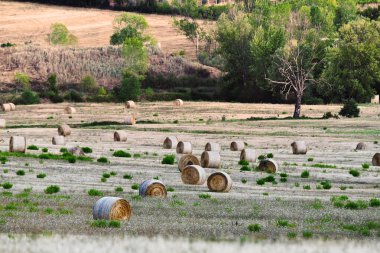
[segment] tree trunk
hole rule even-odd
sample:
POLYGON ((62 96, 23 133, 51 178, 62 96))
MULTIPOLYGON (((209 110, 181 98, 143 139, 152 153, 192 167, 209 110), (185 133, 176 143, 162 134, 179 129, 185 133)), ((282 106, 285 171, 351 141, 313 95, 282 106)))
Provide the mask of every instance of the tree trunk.
POLYGON ((298 95, 297 94, 296 99, 295 108, 293 116, 293 118, 300 118, 301 112, 301 108, 302 96, 298 95))

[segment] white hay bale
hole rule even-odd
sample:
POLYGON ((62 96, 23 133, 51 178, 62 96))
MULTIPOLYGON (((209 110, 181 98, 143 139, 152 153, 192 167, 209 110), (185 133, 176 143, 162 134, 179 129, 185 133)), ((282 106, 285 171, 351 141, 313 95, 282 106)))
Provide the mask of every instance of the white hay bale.
POLYGON ((128 125, 135 125, 136 123, 136 119, 134 115, 129 115, 127 116, 126 116, 125 120, 125 124, 128 125))
POLYGON ((0 130, 2 128, 6 128, 6 120, 4 119, 0 119, 0 130))
POLYGON ((61 135, 57 135, 53 136, 52 140, 52 144, 55 145, 65 145, 65 137, 61 135))
POLYGON ((227 173, 223 172, 215 172, 209 176, 207 181, 207 185, 210 191, 219 192, 229 192, 232 186, 232 180, 230 176, 227 173))
POLYGON ((183 106, 184 103, 183 100, 179 99, 175 99, 177 100, 174 100, 173 104, 175 105, 173 106, 183 106))
POLYGON ((115 197, 103 197, 97 201, 93 207, 93 218, 96 220, 117 220, 121 221, 128 220, 131 218, 132 214, 132 210, 131 206, 127 200, 121 198, 115 197))
POLYGON ((372 165, 375 166, 380 166, 380 153, 377 153, 373 156, 372 161, 372 165))
POLYGON ((139 195, 143 197, 147 196, 154 197, 159 197, 164 198, 167 196, 167 192, 166 187, 162 182, 158 180, 151 179, 144 181, 141 185, 140 183, 139 191, 139 195))
POLYGON ((178 143, 178 138, 175 136, 170 136, 166 137, 163 143, 163 148, 166 149, 173 149, 177 147, 178 143))
POLYGON ((117 131, 115 131, 114 134, 114 141, 119 142, 126 142, 127 140, 127 132, 119 130, 117 131))
POLYGON ((185 142, 181 141, 179 142, 178 143, 176 148, 176 152, 179 154, 192 154, 192 144, 189 142, 185 142))
POLYGON ((379 104, 379 99, 380 101, 379 96, 380 95, 374 95, 371 99, 371 103, 378 104, 379 104))
POLYGON ((12 111, 16 110, 16 107, 14 103, 9 103, 10 106, 12 111))
POLYGON ((136 105, 134 101, 130 100, 131 101, 127 101, 125 104, 125 108, 129 109, 136 108, 136 105))
POLYGON ((232 142, 231 142, 230 146, 230 150, 233 151, 242 151, 245 147, 245 143, 242 141, 234 141, 232 142))
POLYGON ((183 170, 181 174, 181 178, 184 184, 199 185, 201 185, 205 183, 207 178, 206 177, 206 173, 204 169, 200 166, 196 165, 190 165, 186 167, 183 170))
POLYGON ((200 166, 201 165, 199 159, 195 156, 191 154, 185 154, 181 156, 178 162, 178 170, 182 172, 184 168, 190 165, 196 165, 200 166))
POLYGON ((9 150, 10 152, 14 152, 25 153, 26 149, 26 138, 22 136, 12 136, 10 139, 9 146, 9 150))
POLYGON ((58 128, 58 135, 65 136, 65 137, 70 135, 71 134, 71 130, 70 126, 66 125, 68 124, 62 124, 64 125, 60 125, 58 128))
POLYGON ((210 151, 204 151, 201 156, 201 166, 205 168, 219 168, 221 164, 221 157, 219 153, 220 152, 210 151))
POLYGON ((219 152, 221 151, 221 147, 220 144, 216 143, 209 143, 211 142, 207 143, 205 147, 205 151, 212 151, 219 152))
POLYGON ((8 112, 12 110, 12 106, 8 103, 4 104, 1 105, 3 111, 6 112, 8 112))
POLYGON ((241 152, 240 157, 240 161, 243 161, 244 160, 248 162, 255 162, 257 157, 256 154, 255 150, 251 149, 243 149, 241 152))
POLYGON ((293 154, 306 154, 307 152, 307 146, 305 141, 296 141, 292 143, 291 142, 292 151, 293 149, 293 154))
POLYGON ((279 170, 279 166, 278 166, 277 162, 272 159, 264 159, 260 161, 259 166, 259 170, 264 171, 271 173, 275 173, 279 170))
POLYGON ((67 108, 66 106, 64 110, 66 114, 75 114, 76 113, 76 109, 73 107, 68 106, 67 108))

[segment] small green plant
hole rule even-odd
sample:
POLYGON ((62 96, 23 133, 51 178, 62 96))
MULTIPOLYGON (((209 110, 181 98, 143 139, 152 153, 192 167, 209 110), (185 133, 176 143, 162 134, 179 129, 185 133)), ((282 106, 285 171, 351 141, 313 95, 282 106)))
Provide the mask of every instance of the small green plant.
POLYGON ((114 220, 106 221, 108 220, 96 220, 91 223, 91 227, 102 228, 120 228, 121 226, 121 225, 120 221, 114 220))
POLYGON ((276 221, 277 226, 282 227, 295 227, 296 225, 291 223, 287 220, 283 219, 280 219, 276 221))
POLYGON ((103 192, 96 189, 91 189, 88 191, 88 195, 91 196, 103 196, 104 194, 103 192))
POLYGON ((122 150, 118 150, 114 152, 113 155, 115 157, 126 157, 128 158, 133 156, 129 153, 122 150))
POLYGON ((295 182, 294 185, 295 187, 299 187, 300 186, 299 182, 295 182))
POLYGON ((259 224, 251 224, 248 226, 248 230, 251 232, 260 232, 261 228, 261 225, 259 224))
POLYGON ((367 163, 363 163, 362 166, 363 169, 368 169, 370 166, 371 165, 367 163))
POLYGON ((260 161, 266 158, 266 156, 264 155, 259 155, 258 157, 258 161, 259 159, 260 161))
POLYGON ((303 189, 308 190, 312 189, 311 188, 311 186, 309 185, 305 185, 304 184, 303 189))
POLYGON ((161 163, 164 164, 170 164, 170 165, 174 164, 175 160, 175 155, 169 154, 171 155, 165 155, 164 158, 163 158, 161 163))
POLYGON ((116 176, 117 174, 117 172, 113 171, 111 172, 110 173, 111 176, 116 176))
POLYGON ((288 232, 288 233, 287 235, 288 239, 293 239, 297 237, 297 233, 295 232, 288 232))
POLYGON ((60 148, 60 152, 63 153, 68 153, 68 149, 66 148, 60 148))
POLYGON ((23 170, 18 170, 17 172, 16 170, 16 175, 20 176, 24 176, 25 175, 25 171, 23 170))
POLYGON ((354 169, 352 169, 349 171, 349 175, 350 174, 354 177, 359 177, 360 176, 360 172, 354 169))
POLYGON ((102 163, 108 163, 108 159, 105 157, 101 157, 97 159, 97 162, 102 163))
POLYGON ((380 207, 380 199, 375 198, 371 198, 373 199, 370 199, 369 205, 372 207, 380 207))
POLYGON ((242 177, 241 181, 244 185, 245 184, 247 183, 247 179, 243 178, 242 177))
POLYGON ((42 179, 46 177, 46 174, 44 173, 40 173, 39 175, 38 173, 36 177, 40 179, 42 179))
POLYGON ((309 178, 310 174, 308 170, 304 170, 301 174, 301 178, 309 178))
POLYGON ((42 152, 47 153, 48 152, 48 148, 42 148, 42 152))
POLYGON ((280 182, 284 183, 287 182, 287 178, 281 177, 280 180, 280 182))
POLYGON ((252 171, 252 168, 246 165, 245 165, 241 167, 240 171, 252 171))
POLYGON ((76 159, 77 160, 75 156, 69 156, 67 159, 68 162, 71 163, 76 163, 76 159))
POLYGON ((265 156, 267 156, 267 158, 273 158, 275 156, 271 153, 269 153, 265 156))
POLYGON ((56 185, 52 185, 48 186, 44 191, 46 194, 51 194, 58 193, 60 191, 60 187, 56 185))
POLYGON ((124 191, 122 187, 116 187, 115 190, 115 192, 123 192, 124 191))
POLYGON ((321 181, 320 184, 322 185, 323 189, 328 190, 332 188, 331 182, 327 180, 323 181, 321 181))
POLYGON ((83 147, 81 148, 84 153, 91 153, 94 151, 89 147, 83 147))
POLYGON ((3 173, 7 174, 9 171, 9 169, 3 169, 3 173))
POLYGON ((360 111, 357 104, 355 100, 351 99, 350 99, 346 101, 343 106, 339 112, 339 115, 350 118, 355 117, 359 117, 360 111))
POLYGON ((101 177, 101 182, 105 183, 106 181, 107 183, 107 178, 103 177, 101 177))
POLYGON ((245 160, 242 160, 237 163, 240 165, 242 165, 249 166, 249 162, 245 160))
POLYGON ((112 176, 108 173, 104 173, 103 172, 102 177, 106 178, 110 178, 112 176))
POLYGON ((135 153, 137 154, 133 154, 133 158, 140 158, 141 156, 141 154, 135 153))
POLYGON ((211 197, 211 195, 210 194, 202 193, 198 195, 200 197, 198 198, 206 199, 210 199, 211 197))
POLYGON ((131 189, 136 190, 140 189, 139 188, 139 184, 135 183, 133 185, 132 183, 131 189))
POLYGON ((175 191, 174 188, 169 186, 168 188, 167 186, 167 192, 174 192, 175 191))
POLYGON ((303 238, 308 239, 313 237, 313 232, 311 231, 306 230, 302 232, 302 234, 303 238))
POLYGON ((133 179, 133 176, 129 174, 124 174, 123 177, 125 179, 130 179, 128 180, 133 179))
POLYGON ((39 148, 35 145, 30 145, 26 148, 29 150, 39 150, 39 148))
POLYGON ((2 187, 5 189, 11 189, 13 186, 14 185, 9 182, 6 182, 2 184, 2 187))
POLYGON ((336 166, 334 165, 324 164, 320 164, 319 163, 311 165, 311 167, 318 168, 336 168, 336 166))
POLYGON ((308 160, 310 162, 314 161, 314 158, 313 157, 309 157, 308 160))

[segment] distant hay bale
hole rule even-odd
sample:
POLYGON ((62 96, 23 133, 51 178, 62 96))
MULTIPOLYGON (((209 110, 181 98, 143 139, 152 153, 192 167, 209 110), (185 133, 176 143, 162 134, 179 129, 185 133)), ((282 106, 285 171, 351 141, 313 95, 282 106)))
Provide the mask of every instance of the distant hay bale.
POLYGON ((178 170, 182 172, 184 168, 190 165, 196 165, 200 166, 201 165, 199 159, 195 156, 191 154, 185 154, 183 155, 182 155, 178 163, 178 170))
POLYGON ((125 108, 129 109, 134 108, 136 108, 136 105, 134 101, 130 100, 131 101, 127 101, 125 104, 125 108))
POLYGON ((135 125, 136 123, 136 119, 134 115, 129 115, 127 116, 126 116, 125 120, 125 124, 128 125, 135 125))
POLYGON ((221 147, 220 144, 216 143, 209 143, 211 142, 207 143, 205 147, 205 151, 212 151, 219 152, 221 151, 221 147))
POLYGON ((219 192, 229 192, 232 186, 232 180, 230 176, 227 173, 223 172, 215 172, 208 177, 207 181, 207 185, 210 191, 219 192))
POLYGON ((379 99, 380 101, 379 95, 374 95, 371 99, 371 103, 378 104, 379 104, 379 99))
POLYGON ((16 110, 16 107, 14 103, 9 103, 10 106, 12 111, 16 110))
POLYGON ((181 141, 179 142, 178 143, 176 148, 176 152, 179 154, 192 154, 192 144, 189 142, 185 142, 181 141))
POLYGON ((0 119, 0 130, 2 128, 6 128, 6 120, 4 119, 0 119))
POLYGON ((139 188, 139 195, 143 197, 148 196, 154 197, 158 197, 165 198, 167 195, 167 191, 165 186, 161 181, 152 179, 151 180, 147 180, 142 183, 139 188))
POLYGON ((292 151, 293 149, 293 154, 306 154, 307 152, 307 146, 305 141, 296 141, 292 143, 291 142, 292 151))
POLYGON ((240 161, 243 161, 244 160, 248 162, 255 162, 257 157, 256 158, 256 154, 255 150, 251 149, 243 149, 241 152, 240 157, 240 161))
POLYGON ((201 166, 205 168, 219 168, 221 163, 221 157, 219 153, 220 152, 210 151, 204 151, 201 156, 201 166))
POLYGON ((184 103, 183 100, 179 99, 175 99, 177 100, 174 100, 174 106, 183 106, 184 103))
POLYGON ((103 197, 97 201, 93 207, 93 218, 96 220, 116 220, 123 221, 128 220, 131 218, 132 214, 132 210, 131 206, 127 200, 121 198, 115 197, 103 197))
POLYGON ((259 170, 268 172, 272 173, 276 173, 279 169, 277 162, 272 159, 264 159, 260 161, 259 166, 259 170))
POLYGON ((199 185, 201 185, 205 183, 207 178, 206 179, 206 174, 205 170, 201 166, 195 165, 190 165, 186 167, 183 170, 181 174, 181 178, 184 184, 199 185))
POLYGON ((242 141, 233 141, 232 143, 231 141, 230 150, 233 151, 242 151, 245 147, 245 143, 242 141))
POLYGON ((66 114, 75 114, 76 113, 76 109, 73 107, 68 106, 67 108, 66 106, 64 110, 66 114))
POLYGON ((66 125, 68 124, 62 124, 64 125, 60 125, 58 128, 58 135, 65 136, 65 137, 70 135, 71 134, 71 130, 70 126, 66 125))
POLYGON ((367 144, 362 142, 358 143, 355 149, 356 150, 366 150, 367 148, 367 144))
POLYGON ((55 145, 65 145, 65 137, 61 135, 55 135, 57 136, 53 136, 52 140, 52 144, 55 145))
POLYGON ((166 137, 163 144, 163 148, 166 149, 173 149, 177 147, 178 142, 178 138, 175 136, 170 136, 166 137))
POLYGON ((372 165, 375 166, 380 166, 380 153, 377 153, 373 156, 372 161, 372 165))
POLYGON ((126 142, 127 140, 127 132, 120 130, 119 131, 115 131, 114 134, 114 141, 119 142, 126 142))
POLYGON ((12 136, 10 139, 9 146, 9 150, 10 152, 14 152, 25 153, 26 149, 26 138, 22 136, 12 136))
POLYGON ((4 112, 7 112, 12 111, 12 106, 8 103, 4 104, 2 104, 1 107, 4 112))

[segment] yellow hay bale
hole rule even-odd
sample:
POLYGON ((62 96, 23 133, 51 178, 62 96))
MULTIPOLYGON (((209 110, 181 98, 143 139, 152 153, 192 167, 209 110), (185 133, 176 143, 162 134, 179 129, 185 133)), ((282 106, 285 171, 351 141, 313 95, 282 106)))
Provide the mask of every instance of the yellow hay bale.
POLYGON ((67 108, 66 106, 64 110, 66 114, 75 114, 76 113, 76 109, 73 107, 68 106, 67 108))
POLYGON ((12 108, 10 104, 8 103, 6 104, 2 104, 2 106, 1 106, 3 111, 6 112, 8 112, 12 110, 12 108))
POLYGON ((166 137, 163 143, 163 148, 166 149, 173 149, 177 147, 178 142, 178 138, 175 136, 170 136, 166 137))
POLYGON ((232 143, 231 141, 230 150, 233 151, 242 151, 245 147, 245 143, 242 141, 233 141, 232 143))
POLYGON ((182 141, 178 142, 176 149, 176 152, 179 154, 191 154, 192 152, 192 144, 189 142, 185 142, 182 141))
POLYGON ((125 120, 125 124, 128 125, 135 125, 136 123, 136 119, 134 115, 129 115, 127 116, 126 116, 125 120))
POLYGON ((219 153, 220 152, 210 151, 204 151, 201 156, 201 166, 205 168, 219 168, 221 163, 221 157, 219 153))
POLYGON ((60 125, 58 128, 58 135, 65 136, 65 137, 70 135, 71 134, 71 130, 70 126, 66 125, 68 124, 62 124, 64 125, 60 125))
POLYGON ((121 142, 126 142, 127 140, 127 132, 119 130, 120 131, 115 131, 114 134, 114 141, 121 142))
POLYGON ((55 145, 65 145, 65 137, 61 135, 55 135, 57 136, 53 136, 52 140, 52 144, 55 145))
POLYGON ((380 166, 380 153, 377 153, 373 156, 372 161, 372 165, 375 166, 380 166))
POLYGON ((232 180, 230 176, 227 173, 223 172, 215 172, 209 176, 207 181, 207 185, 210 191, 219 192, 229 192, 232 186, 232 180))
POLYGON ((216 143, 209 143, 211 142, 207 143, 205 147, 205 151, 212 151, 219 152, 221 151, 221 147, 220 144, 216 143))
POLYGON ((0 130, 2 128, 6 128, 6 120, 4 119, 0 119, 0 130))
POLYGON ((121 221, 128 220, 131 218, 132 214, 132 210, 131 206, 127 200, 121 198, 115 197, 103 197, 97 201, 93 207, 93 218, 96 220, 117 220, 121 221))
POLYGON ((256 158, 256 154, 255 150, 251 149, 243 149, 241 152, 240 157, 240 161, 243 161, 244 160, 248 162, 255 162, 257 157, 256 158))
POLYGON ((272 173, 276 173, 279 169, 277 162, 272 159, 264 159, 260 161, 259 166, 259 170, 268 172, 272 173))
POLYGON ((305 141, 296 141, 292 143, 291 142, 292 151, 293 149, 293 154, 306 154, 307 152, 307 146, 305 141))
POLYGON ((200 163, 199 159, 195 156, 191 154, 186 154, 182 155, 178 163, 178 169, 182 172, 184 168, 190 165, 200 165, 200 163))
POLYGON ((136 108, 136 105, 134 101, 130 100, 131 101, 127 101, 125 104, 125 108, 129 109, 134 108, 136 108))
POLYGON ((26 141, 25 137, 21 136, 12 136, 10 139, 9 146, 9 150, 10 152, 14 152, 25 153, 26 149, 26 141))
POLYGON ((177 100, 174 100, 173 104, 174 102, 174 106, 183 106, 184 103, 183 100, 179 99, 175 99, 177 100))
POLYGON ((358 143, 355 149, 356 150, 366 150, 367 148, 367 147, 366 143, 361 142, 359 143, 358 143))
POLYGON ((200 166, 196 165, 190 165, 186 167, 183 170, 181 174, 181 178, 184 184, 199 185, 201 185, 205 183, 207 178, 206 177, 206 173, 204 169, 200 166))
POLYGON ((167 191, 165 186, 161 181, 150 179, 152 180, 147 180, 140 184, 139 191, 139 195, 143 197, 148 196, 154 197, 158 197, 165 198, 167 195, 167 191))

